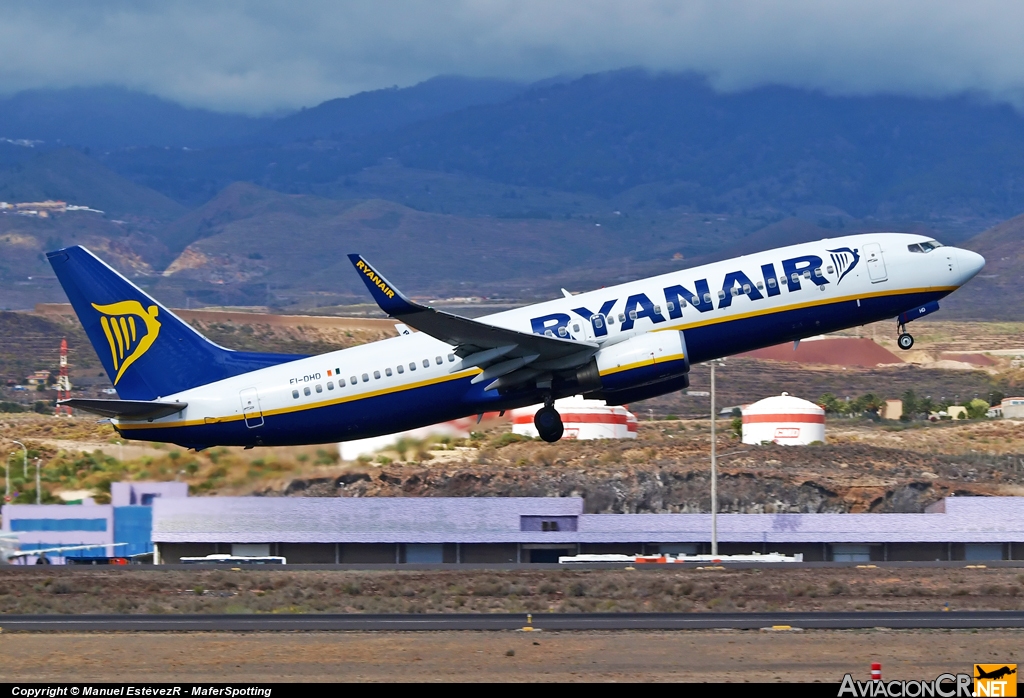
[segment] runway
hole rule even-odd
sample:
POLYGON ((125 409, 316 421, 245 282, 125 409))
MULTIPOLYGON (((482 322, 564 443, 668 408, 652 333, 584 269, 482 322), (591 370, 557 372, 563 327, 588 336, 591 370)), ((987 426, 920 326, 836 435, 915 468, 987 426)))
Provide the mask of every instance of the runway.
POLYGON ((526 627, 552 631, 607 630, 762 629, 867 629, 873 628, 924 629, 1024 628, 1024 612, 1005 612, 757 613, 634 614, 630 613, 588 614, 534 614, 530 623, 526 614, 405 614, 383 615, 359 614, 143 615, 13 615, 0 617, 2 631, 42 632, 112 632, 253 631, 365 631, 520 630, 526 627))

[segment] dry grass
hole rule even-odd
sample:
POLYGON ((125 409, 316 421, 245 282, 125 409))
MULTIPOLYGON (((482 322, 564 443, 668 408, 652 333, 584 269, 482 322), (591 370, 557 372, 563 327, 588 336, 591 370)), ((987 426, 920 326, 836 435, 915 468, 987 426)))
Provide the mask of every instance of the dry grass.
POLYGON ((485 612, 742 612, 769 611, 940 610, 947 602, 953 610, 1024 610, 1024 576, 1018 568, 956 569, 931 568, 708 570, 490 570, 302 571, 218 570, 42 569, 34 568, 0 570, 0 613, 420 613, 485 612))

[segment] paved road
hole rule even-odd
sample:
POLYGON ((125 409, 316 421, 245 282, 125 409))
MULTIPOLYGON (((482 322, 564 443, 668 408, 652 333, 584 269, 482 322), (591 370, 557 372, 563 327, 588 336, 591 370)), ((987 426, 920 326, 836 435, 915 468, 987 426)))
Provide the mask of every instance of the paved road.
MULTIPOLYGON (((357 614, 253 615, 48 615, 0 616, 0 628, 9 631, 326 631, 348 630, 365 631, 459 630, 515 630, 527 626, 526 614, 468 614, 406 614, 384 615, 357 614)), ((838 613, 630 614, 537 614, 532 617, 532 626, 539 630, 665 630, 726 628, 737 629, 754 629, 778 626, 813 629, 909 628, 1024 628, 1024 612, 897 612, 879 613, 838 613)))

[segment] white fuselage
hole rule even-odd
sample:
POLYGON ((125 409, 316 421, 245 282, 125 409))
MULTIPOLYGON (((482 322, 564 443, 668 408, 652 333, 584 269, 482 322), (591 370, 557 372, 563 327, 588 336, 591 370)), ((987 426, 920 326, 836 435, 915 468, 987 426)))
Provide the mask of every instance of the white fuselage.
MULTIPOLYGON (((927 252, 910 251, 912 246, 929 240, 919 235, 881 233, 843 237, 776 249, 613 286, 478 318, 480 322, 528 333, 547 333, 608 346, 651 331, 682 330, 693 363, 886 318, 948 294, 977 273, 983 261, 977 254, 944 246, 927 252)), ((419 411, 422 424, 503 407, 496 390, 493 397, 464 389, 441 393, 439 386, 459 380, 466 387, 479 368, 462 369, 453 347, 418 331, 373 343, 298 360, 233 377, 160 398, 188 403, 184 412, 145 423, 114 421, 126 436, 190 443, 188 438, 174 439, 174 431, 183 427, 233 423, 251 430, 267 428, 263 421, 289 414, 288 429, 302 428, 303 415, 337 405, 361 411, 335 414, 356 424, 351 430, 340 424, 335 434, 327 435, 321 419, 311 442, 348 439, 389 432, 388 413, 363 417, 363 410, 419 411), (373 397, 395 399, 408 394, 408 401, 372 404, 373 397)), ((299 443, 302 439, 267 438, 266 443, 299 443)), ((409 417, 395 420, 396 427, 408 428, 409 417)))

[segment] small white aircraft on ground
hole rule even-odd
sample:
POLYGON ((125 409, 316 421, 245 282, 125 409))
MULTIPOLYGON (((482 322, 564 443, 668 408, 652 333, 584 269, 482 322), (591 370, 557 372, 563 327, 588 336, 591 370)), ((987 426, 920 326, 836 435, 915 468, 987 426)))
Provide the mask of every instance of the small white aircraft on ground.
POLYGON ((28 557, 39 556, 35 564, 51 564, 48 555, 59 555, 65 552, 127 545, 127 543, 109 543, 82 545, 60 546, 27 550, 22 550, 17 534, 0 533, 0 564, 14 564, 19 561, 24 563, 28 557))

